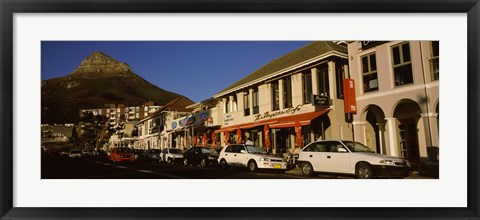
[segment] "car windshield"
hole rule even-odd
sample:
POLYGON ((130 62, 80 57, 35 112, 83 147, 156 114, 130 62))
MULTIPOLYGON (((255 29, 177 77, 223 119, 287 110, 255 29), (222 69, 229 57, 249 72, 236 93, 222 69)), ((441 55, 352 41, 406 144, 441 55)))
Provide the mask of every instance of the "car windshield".
POLYGON ((181 154, 182 153, 180 149, 170 149, 169 152, 173 154, 181 154))
POLYGON ((217 156, 218 154, 218 153, 215 149, 209 148, 203 148, 201 149, 202 153, 203 154, 207 154, 217 156))
POLYGON ((130 153, 133 151, 129 148, 119 148, 115 151, 118 153, 130 153))
POLYGON ((369 152, 373 153, 373 151, 371 149, 364 145, 360 143, 356 142, 348 141, 344 141, 344 143, 351 152, 369 152))
POLYGON ((246 146, 247 152, 257 154, 267 154, 266 150, 263 148, 258 146, 248 145, 246 146))

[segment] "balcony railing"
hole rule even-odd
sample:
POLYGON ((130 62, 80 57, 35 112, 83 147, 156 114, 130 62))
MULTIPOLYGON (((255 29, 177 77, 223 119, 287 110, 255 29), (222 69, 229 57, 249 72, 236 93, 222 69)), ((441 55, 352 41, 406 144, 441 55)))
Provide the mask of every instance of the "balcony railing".
POLYGON ((430 59, 430 69, 431 79, 432 81, 439 80, 439 57, 435 57, 435 58, 430 59))

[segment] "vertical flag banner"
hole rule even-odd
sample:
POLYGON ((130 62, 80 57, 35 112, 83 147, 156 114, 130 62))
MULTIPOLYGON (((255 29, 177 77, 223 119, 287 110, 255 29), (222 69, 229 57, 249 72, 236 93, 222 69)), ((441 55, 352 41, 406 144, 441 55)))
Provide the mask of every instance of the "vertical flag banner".
POLYGON ((205 132, 203 135, 202 141, 202 145, 205 146, 206 146, 207 140, 207 135, 205 132))
POLYGON ((242 134, 240 128, 238 128, 237 131, 236 136, 237 134, 237 142, 238 144, 242 143, 242 134))
POLYGON ((212 137, 211 135, 212 142, 211 146, 213 147, 216 146, 216 133, 214 132, 212 132, 212 137))
POLYGON ((224 131, 225 143, 225 145, 228 145, 229 143, 229 135, 228 131, 224 131))
POLYGON ((297 121, 299 120, 295 121, 295 127, 296 139, 296 143, 297 147, 301 148, 303 144, 302 134, 301 125, 299 121, 297 121))
POLYGON ((269 129, 268 125, 265 124, 264 126, 265 142, 265 148, 269 149, 271 145, 270 140, 269 133, 269 129))

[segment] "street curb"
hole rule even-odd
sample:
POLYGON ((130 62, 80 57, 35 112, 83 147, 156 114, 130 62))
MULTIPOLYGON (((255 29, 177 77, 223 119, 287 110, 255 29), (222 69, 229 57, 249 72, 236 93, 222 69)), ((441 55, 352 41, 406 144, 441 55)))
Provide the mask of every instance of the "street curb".
MULTIPOLYGON (((404 179, 437 179, 439 178, 425 176, 421 175, 417 172, 414 172, 409 176, 404 179)), ((294 175, 303 176, 302 170, 297 166, 295 168, 288 170, 285 171, 285 174, 294 175)))

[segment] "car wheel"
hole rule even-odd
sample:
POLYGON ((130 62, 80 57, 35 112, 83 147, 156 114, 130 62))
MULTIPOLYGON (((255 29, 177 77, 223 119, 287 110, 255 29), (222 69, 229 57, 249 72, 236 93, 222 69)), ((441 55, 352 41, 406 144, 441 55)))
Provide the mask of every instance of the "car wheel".
POLYGON ((225 159, 222 159, 220 162, 220 167, 223 169, 227 169, 228 167, 228 165, 225 159))
POLYGON ((314 175, 314 172, 313 167, 310 162, 305 162, 304 164, 303 162, 302 168, 302 172, 304 176, 309 176, 309 177, 314 175))
POLYGON ((251 160, 252 161, 249 161, 247 166, 249 171, 252 172, 256 171, 257 169, 257 165, 255 161, 251 160))
POLYGON ((188 158, 187 160, 186 157, 183 161, 184 166, 189 166, 188 158))
POLYGON ((168 158, 167 161, 168 164, 173 164, 173 162, 172 158, 168 158))
POLYGON ((202 159, 200 163, 201 168, 202 167, 206 167, 207 166, 207 162, 206 159, 202 159))
POLYGON ((356 166, 356 170, 355 174, 358 179, 369 179, 373 178, 373 171, 370 165, 366 163, 360 163, 356 166))

